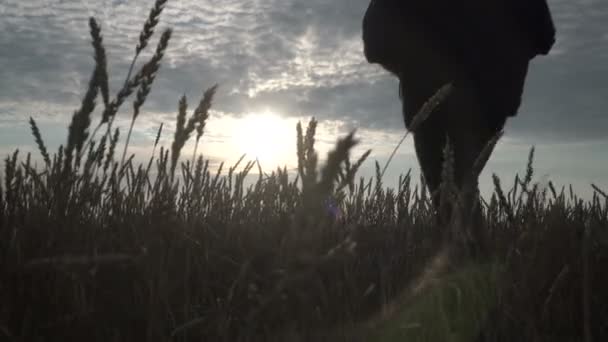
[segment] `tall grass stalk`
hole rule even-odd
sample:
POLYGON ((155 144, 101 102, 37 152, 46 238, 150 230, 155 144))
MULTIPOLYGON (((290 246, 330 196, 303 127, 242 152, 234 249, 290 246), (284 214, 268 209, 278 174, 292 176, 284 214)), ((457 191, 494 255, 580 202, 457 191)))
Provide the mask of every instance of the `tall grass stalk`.
POLYGON ((438 105, 446 99, 452 91, 453 87, 451 84, 446 84, 439 89, 427 102, 425 102, 417 114, 413 118, 409 128, 403 136, 399 142, 393 150, 381 172, 381 176, 385 176, 384 175, 394 156, 399 148, 411 132, 415 132, 420 125, 428 118, 438 105))

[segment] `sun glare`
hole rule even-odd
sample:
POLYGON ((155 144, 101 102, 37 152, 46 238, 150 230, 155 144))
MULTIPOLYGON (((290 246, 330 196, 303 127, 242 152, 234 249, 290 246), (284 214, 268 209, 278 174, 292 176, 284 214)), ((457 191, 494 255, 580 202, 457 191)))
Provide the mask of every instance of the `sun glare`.
POLYGON ((239 120, 235 128, 234 137, 238 149, 242 153, 246 153, 246 160, 252 160, 257 158, 265 170, 273 169, 278 166, 283 166, 287 165, 290 159, 290 154, 295 153, 295 124, 290 123, 293 120, 284 119, 268 110, 260 113, 251 113, 239 120))

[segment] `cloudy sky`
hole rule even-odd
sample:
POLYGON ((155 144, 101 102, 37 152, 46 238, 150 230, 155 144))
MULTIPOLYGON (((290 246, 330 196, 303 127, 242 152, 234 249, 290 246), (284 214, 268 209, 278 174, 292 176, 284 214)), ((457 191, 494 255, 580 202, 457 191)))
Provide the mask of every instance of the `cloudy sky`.
MULTIPOLYGON (((131 151, 146 159, 158 125, 164 121, 166 129, 162 140, 169 145, 179 96, 186 94, 191 104, 197 103, 204 88, 220 83, 208 129, 199 151, 214 161, 234 162, 243 153, 260 159, 264 168, 271 169, 277 164, 294 166, 295 142, 295 123, 313 116, 320 120, 319 149, 325 152, 338 138, 356 127, 361 143, 355 154, 370 148, 374 151, 362 174, 372 175, 374 159, 384 163, 404 132, 396 80, 378 67, 367 64, 362 54, 361 21, 369 0, 169 0, 161 19, 160 28, 172 27, 174 32, 164 63, 136 125, 131 151)), ((541 182, 551 179, 559 184, 573 184, 581 194, 589 193, 590 182, 608 188, 608 16, 608 0, 549 0, 559 38, 550 55, 533 61, 519 115, 508 123, 504 136, 480 180, 487 191, 492 172, 510 179, 518 172, 523 172, 529 148, 536 145, 536 179, 541 182)), ((31 115, 38 121, 48 145, 53 149, 65 141, 69 119, 84 93, 93 64, 87 20, 92 15, 100 22, 108 57, 112 93, 123 82, 143 23, 152 4, 149 0, 1 0, 0 5, 0 154, 5 155, 16 148, 26 151, 33 150, 33 142, 26 122, 31 115)), ((394 184, 398 175, 410 168, 419 170, 409 137, 397 154, 386 175, 386 184, 394 184)), ((127 103, 119 114, 119 124, 124 125, 130 118, 131 105, 127 103)), ((148 57, 158 39, 156 35, 143 60, 148 57)))

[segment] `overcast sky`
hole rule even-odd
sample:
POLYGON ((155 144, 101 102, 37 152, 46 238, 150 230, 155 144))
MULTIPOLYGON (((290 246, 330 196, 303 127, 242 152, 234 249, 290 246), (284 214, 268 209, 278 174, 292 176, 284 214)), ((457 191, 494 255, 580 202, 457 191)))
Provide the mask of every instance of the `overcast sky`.
MULTIPOLYGON (((203 90, 215 83, 220 84, 206 135, 199 150, 214 160, 234 161, 249 148, 247 141, 259 140, 249 129, 261 126, 250 119, 258 115, 284 119, 268 123, 272 130, 257 133, 268 148, 281 145, 274 158, 266 156, 268 169, 276 162, 292 163, 296 120, 315 116, 321 123, 320 142, 325 150, 339 136, 356 127, 362 142, 358 151, 373 148, 372 158, 384 163, 404 131, 396 80, 378 67, 367 64, 362 54, 361 21, 369 0, 169 0, 161 19, 160 29, 172 26, 174 32, 164 63, 137 123, 132 152, 146 153, 160 121, 166 124, 165 140, 170 138, 179 95, 186 94, 191 104, 197 103, 203 90), (286 141, 283 145, 268 139, 272 134, 286 141), (288 133, 273 133, 283 126, 288 133)), ((522 107, 517 117, 508 122, 505 137, 496 150, 482 177, 482 185, 486 187, 492 171, 509 178, 525 169, 527 152, 532 145, 537 145, 537 181, 551 179, 560 184, 573 183, 582 194, 589 191, 589 182, 608 187, 608 24, 608 0, 549 0, 557 30, 557 42, 549 56, 536 58, 531 66, 522 107)), ((153 1, 113 0, 1 0, 0 5, 0 151, 4 155, 16 147, 29 151, 33 146, 26 120, 32 115, 40 124, 45 138, 51 147, 64 142, 70 117, 84 93, 93 64, 87 20, 93 15, 101 25, 109 62, 110 79, 113 94, 124 79, 140 30, 153 1)), ((408 138, 387 173, 387 184, 393 183, 397 176, 409 168, 418 169, 411 142, 408 138)), ((121 124, 129 119, 131 106, 127 103, 120 114, 121 124)), ((363 173, 370 176, 374 166, 370 160, 363 173)), ((143 59, 150 55, 158 38, 157 34, 143 59)))

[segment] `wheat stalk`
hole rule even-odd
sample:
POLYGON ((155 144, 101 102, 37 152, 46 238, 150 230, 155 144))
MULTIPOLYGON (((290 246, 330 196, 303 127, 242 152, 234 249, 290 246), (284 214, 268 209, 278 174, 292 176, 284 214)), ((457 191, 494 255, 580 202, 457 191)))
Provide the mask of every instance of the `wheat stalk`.
POLYGON ((430 99, 426 101, 418 112, 413 118, 409 129, 406 129, 406 132, 401 139, 397 145, 393 150, 386 163, 382 170, 381 175, 383 177, 394 156, 399 148, 410 133, 411 132, 415 132, 422 123, 427 120, 430 115, 435 109, 438 105, 444 101, 451 92, 453 88, 452 84, 446 84, 439 89, 430 99))
POLYGON ((161 36, 155 52, 150 61, 143 66, 136 78, 141 80, 139 84, 140 87, 137 93, 136 99, 133 104, 133 113, 121 159, 121 163, 123 165, 134 124, 139 114, 140 107, 142 106, 150 91, 153 82, 160 67, 160 63, 168 46, 172 33, 172 29, 166 29, 161 36))

